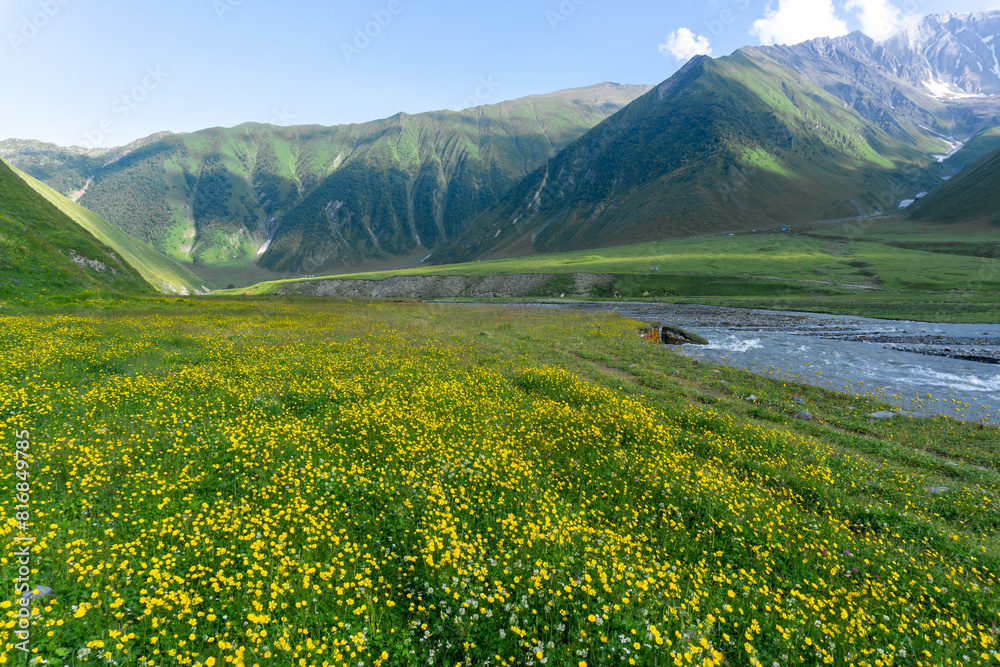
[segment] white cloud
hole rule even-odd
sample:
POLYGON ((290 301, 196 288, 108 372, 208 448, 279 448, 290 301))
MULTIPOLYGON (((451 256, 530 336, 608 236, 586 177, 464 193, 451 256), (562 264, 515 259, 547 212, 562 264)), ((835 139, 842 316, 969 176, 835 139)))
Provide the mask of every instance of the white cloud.
POLYGON ((832 0, 780 0, 776 10, 769 5, 763 18, 755 21, 750 30, 751 34, 757 36, 762 44, 793 44, 823 36, 833 37, 848 34, 847 24, 837 16, 832 0))
POLYGON ((850 11, 854 10, 858 11, 858 19, 861 24, 861 31, 877 41, 884 40, 898 32, 901 27, 903 18, 900 9, 887 0, 849 0, 845 6, 846 10, 850 11))
POLYGON ((687 28, 681 28, 668 36, 665 43, 659 45, 659 51, 665 55, 673 55, 678 61, 686 61, 697 55, 712 55, 712 50, 709 38, 702 35, 697 35, 687 28))

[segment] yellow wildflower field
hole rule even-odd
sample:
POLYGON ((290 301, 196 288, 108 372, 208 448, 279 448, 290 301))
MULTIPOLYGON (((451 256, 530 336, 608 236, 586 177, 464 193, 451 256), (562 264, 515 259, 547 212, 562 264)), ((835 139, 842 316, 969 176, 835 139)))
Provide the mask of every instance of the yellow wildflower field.
POLYGON ((334 302, 190 303, 135 312, 5 315, 0 336, 0 441, 8 464, 0 477, 5 595, 0 663, 221 666, 316 665, 1000 665, 1000 597, 997 542, 1000 517, 995 467, 940 494, 927 492, 924 476, 839 449, 836 441, 660 396, 662 389, 602 381, 554 360, 551 348, 568 326, 573 332, 559 347, 606 364, 608 354, 649 354, 665 375, 684 359, 656 351, 636 335, 636 323, 608 316, 484 311, 469 307, 334 302), (31 602, 27 647, 20 637, 19 558, 30 561, 30 590, 53 589, 31 602), (26 525, 17 519, 22 504, 31 515, 26 525))

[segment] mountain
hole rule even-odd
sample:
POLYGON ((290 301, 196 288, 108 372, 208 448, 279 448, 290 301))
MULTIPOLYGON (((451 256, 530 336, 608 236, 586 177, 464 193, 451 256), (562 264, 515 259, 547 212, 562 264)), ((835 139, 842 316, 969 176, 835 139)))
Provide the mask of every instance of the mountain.
POLYGON ((852 216, 895 207, 902 194, 915 187, 927 188, 938 179, 926 171, 934 159, 917 147, 944 148, 922 137, 893 137, 840 100, 757 49, 748 48, 719 59, 697 57, 663 83, 577 140, 512 190, 502 201, 478 217, 457 239, 431 256, 435 263, 480 258, 572 250, 852 216))
POLYGON ((965 142, 955 151, 951 154, 942 158, 942 163, 948 171, 948 177, 959 173, 973 164, 1000 146, 1000 126, 996 127, 991 127, 981 131, 965 142))
POLYGON ((91 175, 137 149, 171 135, 171 132, 160 132, 121 147, 89 149, 77 146, 63 147, 50 143, 33 140, 11 139, 0 141, 0 159, 4 159, 75 201, 86 190, 91 175))
POLYGON ((901 141, 914 141, 917 147, 927 149, 927 139, 947 139, 954 147, 984 129, 1000 125, 1000 69, 995 52, 994 36, 1000 35, 1000 11, 965 14, 948 14, 928 16, 885 41, 877 42, 859 32, 833 39, 821 38, 794 45, 759 47, 761 51, 843 100, 868 120, 901 141))
POLYGON ((944 184, 931 191, 928 195, 920 199, 907 210, 907 217, 912 220, 925 222, 989 224, 1000 228, 1000 148, 998 148, 944 184))
POLYGON ((899 78, 924 87, 933 95, 947 99, 1000 94, 1000 63, 996 50, 1000 43, 1000 11, 958 14, 950 13, 928 16, 918 23, 909 26, 880 45, 895 62, 885 62, 885 67, 899 78))
POLYGON ((130 236, 91 211, 72 201, 33 177, 14 168, 14 172, 32 188, 46 199, 74 222, 112 250, 140 273, 145 280, 161 292, 186 295, 194 293, 204 293, 210 291, 203 281, 186 267, 159 252, 152 247, 130 236))
POLYGON ((73 298, 84 292, 101 295, 153 293, 153 289, 138 272, 108 246, 101 243, 33 189, 13 171, 6 162, 0 159, 0 306, 15 303, 30 304, 49 297, 73 298))
POLYGON ((67 148, 63 158, 47 147, 3 147, 12 163, 49 184, 61 183, 63 192, 83 190, 79 203, 201 274, 256 265, 284 274, 363 266, 368 262, 398 262, 423 255, 455 235, 470 219, 499 199, 508 189, 574 139, 649 89, 645 86, 604 84, 464 110, 399 115, 369 123, 331 127, 309 126, 280 127, 252 124, 165 137, 107 155, 67 148))

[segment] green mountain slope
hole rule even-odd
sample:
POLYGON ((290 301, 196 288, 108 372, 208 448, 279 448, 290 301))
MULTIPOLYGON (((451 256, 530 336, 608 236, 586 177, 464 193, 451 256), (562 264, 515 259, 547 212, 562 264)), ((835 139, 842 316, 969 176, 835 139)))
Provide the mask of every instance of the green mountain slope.
POLYGON ((431 256, 434 263, 600 247, 669 238, 845 217, 895 208, 904 195, 940 181, 928 168, 935 160, 916 147, 918 140, 903 142, 879 129, 843 102, 755 49, 744 49, 726 58, 695 58, 677 74, 580 138, 511 190, 502 201, 478 217, 458 238, 431 256))
POLYGON ((907 217, 913 220, 928 222, 989 224, 1000 228, 1000 147, 947 182, 931 191, 928 195, 919 200, 908 209, 907 217))
POLYGON ((952 175, 957 174, 969 167, 996 149, 1000 147, 1000 127, 990 127, 978 133, 968 141, 955 153, 943 161, 946 168, 952 175))
POLYGON ((168 136, 171 132, 159 132, 121 147, 105 148, 62 147, 55 144, 35 140, 7 139, 0 141, 0 158, 49 185, 61 193, 71 197, 82 194, 89 185, 90 177, 101 169, 137 149, 168 136))
POLYGON ((15 172, 30 186, 72 220, 86 230, 102 243, 111 248, 142 275, 145 280, 160 291, 166 293, 188 294, 209 291, 204 281, 183 265, 159 252, 149 245, 130 236, 91 211, 70 200, 42 182, 14 168, 15 172))
MULTIPOLYGON (((331 127, 309 126, 281 127, 256 124, 171 136, 137 147, 97 170, 79 202, 121 229, 208 276, 214 270, 259 265, 277 272, 311 272, 326 268, 344 268, 371 260, 392 261, 425 253, 455 235, 470 219, 499 199, 506 190, 583 133, 646 91, 648 87, 605 84, 463 110, 400 115, 369 123, 331 127)), ((43 180, 59 171, 48 156, 45 164, 11 155, 11 161, 43 180)), ((79 166, 77 175, 72 184, 79 189, 79 166)))
POLYGON ((109 247, 101 243, 21 179, 4 161, 0 160, 0 304, 21 303, 34 303, 51 296, 69 296, 84 293, 97 294, 152 293, 152 288, 137 271, 109 247))

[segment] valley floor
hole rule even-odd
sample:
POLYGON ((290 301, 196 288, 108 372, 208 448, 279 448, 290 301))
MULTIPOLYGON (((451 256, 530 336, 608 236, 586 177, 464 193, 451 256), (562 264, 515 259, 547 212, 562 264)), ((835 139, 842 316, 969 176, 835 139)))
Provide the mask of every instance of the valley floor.
MULTIPOLYGON (((54 591, 34 601, 29 648, 50 664, 324 665, 512 664, 589 665, 999 664, 1000 637, 1000 431, 946 419, 870 422, 865 415, 886 406, 873 399, 787 383, 692 360, 638 338, 639 323, 614 314, 370 301, 264 297, 240 301, 153 299, 96 308, 1 315, 0 430, 11 467, 0 479, 6 549, 0 567, 9 582, 18 578, 17 549, 30 537, 30 585, 54 591), (14 520, 21 504, 29 505, 27 526, 14 520), (815 416, 810 422, 794 418, 804 408, 815 416), (16 468, 15 449, 30 464, 16 468)), ((20 663, 16 597, 3 604, 8 617, 0 660, 20 663)))

